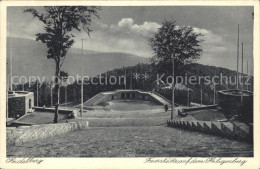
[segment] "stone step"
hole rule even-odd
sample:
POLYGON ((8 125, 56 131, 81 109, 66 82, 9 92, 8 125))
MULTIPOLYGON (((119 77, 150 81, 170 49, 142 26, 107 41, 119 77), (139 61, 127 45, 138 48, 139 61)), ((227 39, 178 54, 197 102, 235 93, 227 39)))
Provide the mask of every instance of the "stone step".
POLYGON ((203 132, 204 132, 204 122, 202 121, 198 121, 197 123, 197 127, 198 131, 203 132))
POLYGON ((171 121, 167 121, 167 123, 174 127, 182 128, 184 129, 196 131, 215 135, 230 138, 234 138, 237 140, 243 140, 248 142, 252 142, 252 137, 250 134, 250 130, 251 132, 250 126, 243 123, 234 124, 229 122, 221 122, 201 121, 195 121, 177 120, 173 120, 171 121))
POLYGON ((182 128, 187 128, 187 121, 182 121, 182 128))
POLYGON ((182 126, 182 122, 178 120, 176 123, 177 127, 181 127, 182 126))
POLYGON ((191 121, 187 121, 187 128, 192 130, 193 126, 192 128, 192 122, 191 121))
POLYGON ((221 129, 224 135, 228 137, 234 137, 235 136, 234 131, 234 127, 232 123, 228 122, 221 122, 221 129))
POLYGON ((250 133, 249 133, 250 131, 249 126, 245 125, 246 124, 242 125, 241 124, 237 125, 239 124, 234 124, 234 133, 240 138, 244 140, 246 140, 250 137, 250 133))
POLYGON ((213 132, 212 131, 212 123, 210 122, 205 122, 203 123, 204 131, 204 132, 209 133, 213 132))
POLYGON ((198 131, 198 126, 197 121, 192 121, 192 130, 197 131, 198 131))
POLYGON ((215 135, 223 135, 224 134, 221 128, 221 122, 212 122, 212 133, 215 135))

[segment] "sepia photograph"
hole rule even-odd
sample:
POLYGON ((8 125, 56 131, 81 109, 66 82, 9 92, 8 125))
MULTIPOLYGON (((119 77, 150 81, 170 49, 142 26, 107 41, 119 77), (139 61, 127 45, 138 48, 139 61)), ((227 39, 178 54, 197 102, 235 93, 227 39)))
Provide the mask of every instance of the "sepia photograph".
POLYGON ((6 43, 5 63, 0 63, 6 65, 5 90, 6 119, 5 130, 6 164, 16 163, 45 163, 40 158, 75 158, 79 159, 92 158, 144 158, 143 163, 209 163, 221 165, 228 163, 238 167, 246 164, 245 157, 254 159, 254 133, 255 114, 254 109, 255 93, 255 68, 254 29, 256 18, 254 5, 201 6, 187 5, 91 5, 85 3, 81 5, 30 5, 6 6, 6 18, 4 39, 6 43), (180 157, 188 160, 178 161, 180 157))

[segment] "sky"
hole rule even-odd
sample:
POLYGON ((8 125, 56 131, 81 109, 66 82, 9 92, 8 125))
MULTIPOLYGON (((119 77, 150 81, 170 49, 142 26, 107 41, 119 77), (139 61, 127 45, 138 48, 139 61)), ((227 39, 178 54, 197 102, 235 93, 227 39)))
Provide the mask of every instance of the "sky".
MULTIPOLYGON (((252 14, 254 10, 251 6, 230 7, 216 6, 214 7, 206 6, 135 6, 131 7, 127 6, 103 6, 99 13, 100 19, 93 17, 92 31, 89 38, 85 32, 72 31, 75 36, 76 34, 74 48, 81 48, 81 39, 84 38, 84 49, 102 52, 121 52, 128 53, 144 57, 153 57, 153 52, 148 44, 148 39, 152 37, 158 30, 164 20, 175 20, 177 25, 182 26, 193 26, 195 32, 202 33, 204 41, 201 45, 203 52, 198 63, 228 68, 236 71, 237 44, 238 24, 240 33, 240 64, 241 62, 241 44, 243 41, 244 51, 244 71, 246 71, 246 62, 248 61, 250 75, 253 71, 253 58, 252 54, 253 46, 253 19, 252 14)), ((29 7, 8 7, 7 16, 7 36, 17 37, 31 39, 35 40, 35 34, 39 32, 43 32, 44 25, 39 21, 35 19, 28 13, 23 13, 23 10, 29 7)), ((42 7, 35 7, 39 10, 42 10, 42 7)))

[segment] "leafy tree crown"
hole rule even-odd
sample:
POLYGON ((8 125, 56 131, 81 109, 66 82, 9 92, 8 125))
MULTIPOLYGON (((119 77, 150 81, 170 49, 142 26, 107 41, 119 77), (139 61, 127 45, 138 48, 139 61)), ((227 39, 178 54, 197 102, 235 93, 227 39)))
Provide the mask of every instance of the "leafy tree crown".
POLYGON ((199 59, 202 51, 199 44, 203 41, 201 33, 195 33, 193 26, 177 26, 175 21, 164 21, 158 31, 153 37, 149 39, 149 43, 154 53, 154 55, 151 60, 154 65, 157 66, 160 71, 168 73, 172 71, 172 60, 174 57, 174 62, 176 73, 186 64, 191 63, 199 59))

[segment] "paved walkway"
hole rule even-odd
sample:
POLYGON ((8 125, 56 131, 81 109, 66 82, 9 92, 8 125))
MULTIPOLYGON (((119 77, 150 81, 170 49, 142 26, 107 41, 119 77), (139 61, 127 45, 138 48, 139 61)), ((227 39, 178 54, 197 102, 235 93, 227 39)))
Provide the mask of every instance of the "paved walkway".
POLYGON ((200 133, 187 131, 163 126, 151 126, 147 127, 94 127, 67 133, 66 134, 42 140, 35 141, 30 143, 26 143, 21 146, 7 147, 7 156, 12 157, 12 156, 21 157, 149 157, 197 157, 195 156, 204 157, 213 156, 230 157, 244 157, 253 155, 253 146, 243 142, 239 142, 215 136, 208 135, 200 133))
MULTIPOLYGON (((170 117, 170 111, 166 112, 165 113, 163 108, 159 109, 126 111, 115 111, 95 110, 84 112, 82 120, 88 120, 90 127, 87 129, 70 132, 63 135, 48 138, 48 139, 24 143, 23 145, 7 147, 7 156, 12 157, 198 157, 212 157, 216 156, 225 157, 245 157, 253 155, 253 145, 246 143, 228 139, 216 136, 208 135, 201 133, 174 128, 166 127, 166 122, 170 117)), ((186 116, 185 120, 194 120, 193 116, 186 116)), ((72 119, 68 121, 80 120, 80 116, 78 119, 72 119)), ((137 106, 135 104, 127 106, 137 106)), ((174 117, 176 118, 185 119, 180 117, 174 117)))

